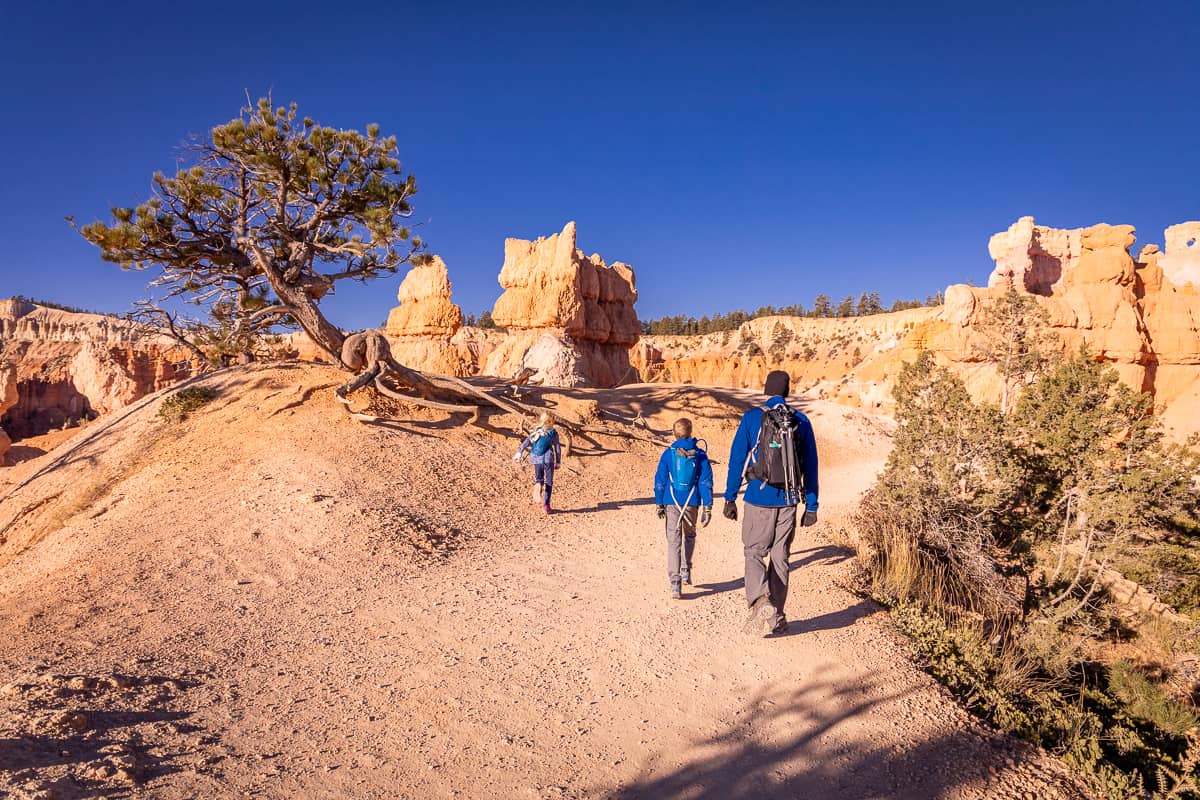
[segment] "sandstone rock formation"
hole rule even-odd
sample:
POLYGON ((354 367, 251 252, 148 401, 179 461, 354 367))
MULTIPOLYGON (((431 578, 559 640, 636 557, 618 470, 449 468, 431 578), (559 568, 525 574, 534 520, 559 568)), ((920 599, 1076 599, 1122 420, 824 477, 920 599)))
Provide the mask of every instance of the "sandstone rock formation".
POLYGON ((1048 314, 1051 329, 1064 352, 1074 352, 1085 342, 1093 354, 1113 364, 1124 381, 1136 389, 1152 393, 1165 423, 1181 436, 1200 429, 1200 365, 1200 291, 1185 279, 1195 267, 1194 242, 1200 223, 1186 223, 1167 229, 1165 252, 1155 245, 1144 246, 1135 261, 1129 250, 1135 240, 1132 226, 1103 224, 1067 231, 1037 225, 1028 216, 991 238, 988 249, 997 263, 986 288, 954 284, 946 289, 944 306, 849 319, 764 318, 750 321, 735 331, 696 337, 646 336, 632 352, 643 379, 759 388, 767 370, 786 368, 798 389, 852 404, 886 408, 890 403, 890 388, 903 363, 925 349, 959 373, 975 397, 997 400, 1002 388, 995 366, 982 357, 980 325, 987 307, 1010 289, 1033 296, 1048 314))
POLYGON ((101 414, 108 413, 192 374, 195 367, 188 354, 165 338, 150 336, 125 320, 101 315, 67 312, 12 300, 0 301, 0 361, 9 365, 15 374, 17 397, 0 421, 10 437, 19 438, 34 435, 101 414))
MULTIPOLYGON (((505 291, 494 305, 493 320, 510 334, 488 357, 483 373, 508 378, 526 364, 526 357, 537 344, 536 362, 550 364, 575 363, 582 383, 608 387, 628 380, 632 374, 628 349, 638 341, 641 331, 634 308, 637 298, 634 270, 620 261, 608 266, 598 253, 587 258, 576 246, 576 224, 569 221, 560 233, 532 241, 510 238, 505 241, 505 259, 498 279, 505 291), (566 351, 546 360, 550 341, 542 337, 549 332, 566 351)), ((566 377, 575 372, 552 374, 553 369, 534 378, 548 385, 563 385, 555 381, 579 379, 566 377)))
POLYGON ((422 371, 459 376, 473 374, 473 364, 452 340, 464 323, 461 308, 451 301, 451 285, 445 263, 436 255, 430 263, 412 268, 401 283, 397 296, 400 304, 390 312, 385 329, 394 356, 406 365, 422 371))
MULTIPOLYGON (((16 369, 12 366, 0 364, 0 419, 11 408, 16 405, 18 397, 17 392, 16 369)), ((11 440, 2 428, 0 428, 0 464, 3 464, 3 459, 11 444, 11 440)))
POLYGON ((1166 228, 1164 236, 1164 251, 1159 260, 1159 264, 1168 280, 1177 286, 1183 286, 1189 283, 1200 290, 1200 221, 1190 221, 1166 228))
POLYGON ((1080 232, 1055 229, 1036 225, 1032 216, 1019 218, 1007 231, 995 234, 989 241, 988 250, 996 265, 989 282, 989 286, 998 285, 1013 286, 1025 292, 1048 296, 1063 274, 1071 269, 1078 258, 1081 250, 1080 232))
POLYGON ((430 263, 411 268, 400 285, 397 296, 400 304, 390 312, 385 329, 387 336, 453 336, 463 324, 463 316, 460 308, 451 301, 451 287, 445 262, 435 255, 430 263))
POLYGON ((1153 393, 1161 408, 1174 403, 1194 380, 1200 360, 1200 339, 1195 328, 1199 310, 1195 288, 1175 285, 1162 269, 1163 254, 1153 245, 1143 248, 1136 263, 1129 251, 1135 240, 1133 226, 1100 224, 1087 228, 1063 231, 1036 226, 1026 217, 1005 234, 1009 248, 1000 253, 987 290, 960 286, 949 287, 943 318, 951 327, 935 333, 927 345, 949 363, 976 366, 975 393, 989 397, 1000 384, 989 365, 980 365, 977 349, 972 347, 972 328, 980 321, 983 308, 1010 287, 1037 296, 1065 353, 1074 351, 1084 342, 1095 355, 1112 363, 1125 381, 1135 388, 1153 393), (1023 251, 1031 261, 1047 240, 1068 243, 1068 247, 1055 252, 1065 266, 1052 283, 1031 279, 1012 266, 1023 251), (1019 225, 1025 240, 1013 235, 1019 225))
MULTIPOLYGON (((992 246, 1003 236, 1005 248, 991 247, 997 264, 986 289, 963 286, 948 287, 941 318, 904 342, 901 350, 929 349, 963 375, 975 396, 995 399, 1001 387, 994 365, 981 361, 976 329, 985 308, 1009 288, 1033 295, 1048 314, 1051 329, 1065 353, 1074 352, 1084 343, 1095 356, 1111 363, 1129 386, 1152 394, 1165 422, 1180 436, 1200 428, 1200 420, 1182 410, 1200 395, 1200 296, 1193 285, 1177 285, 1162 267, 1164 255, 1156 245, 1143 246, 1136 261, 1129 253, 1135 239, 1133 226, 1100 224, 1083 229, 1059 230, 1032 225, 1032 218, 1023 218, 1006 233, 992 238, 992 246), (1020 254, 1034 265, 1042 252, 1064 268, 1051 280, 1053 269, 1032 267, 1022 272, 1020 254)), ((1167 241, 1177 254, 1187 243, 1178 241, 1196 222, 1168 228, 1167 241)), ((1190 253, 1174 263, 1174 269, 1185 269, 1190 253)))
POLYGON ((532 384, 557 387, 570 387, 587 385, 589 380, 585 373, 582 354, 576 347, 551 333, 541 333, 524 353, 518 372, 527 369, 533 373, 529 380, 532 384))

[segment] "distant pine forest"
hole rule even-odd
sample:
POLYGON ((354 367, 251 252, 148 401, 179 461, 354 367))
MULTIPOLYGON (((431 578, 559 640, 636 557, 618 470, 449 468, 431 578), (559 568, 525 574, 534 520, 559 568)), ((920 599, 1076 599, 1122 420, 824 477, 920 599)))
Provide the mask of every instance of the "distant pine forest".
POLYGON ((676 315, 642 322, 643 332, 648 335, 695 335, 734 330, 749 320, 771 316, 791 316, 815 318, 844 318, 859 317, 943 304, 945 298, 941 292, 928 296, 924 301, 910 300, 896 300, 889 309, 884 307, 877 292, 861 294, 857 301, 850 295, 835 304, 827 294, 817 294, 812 309, 799 304, 778 307, 768 305, 751 312, 736 310, 728 313, 702 317, 698 319, 692 316, 676 315))
POLYGON ((41 306, 47 308, 73 313, 90 314, 113 317, 120 316, 109 312, 95 311, 46 300, 29 297, 22 295, 14 295, 3 299, 41 306))

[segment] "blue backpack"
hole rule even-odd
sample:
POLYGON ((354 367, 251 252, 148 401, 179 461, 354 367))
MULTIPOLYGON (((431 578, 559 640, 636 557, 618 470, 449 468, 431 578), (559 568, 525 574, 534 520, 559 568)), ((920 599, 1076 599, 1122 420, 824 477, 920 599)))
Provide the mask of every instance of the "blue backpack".
POLYGON ((698 484, 700 467, 698 455, 701 448, 690 449, 677 447, 672 449, 669 470, 671 481, 672 494, 676 503, 685 503, 698 484))
POLYGON ((553 430, 548 430, 540 426, 530 434, 530 451, 532 455, 539 456, 544 455, 551 448, 553 441, 553 430))

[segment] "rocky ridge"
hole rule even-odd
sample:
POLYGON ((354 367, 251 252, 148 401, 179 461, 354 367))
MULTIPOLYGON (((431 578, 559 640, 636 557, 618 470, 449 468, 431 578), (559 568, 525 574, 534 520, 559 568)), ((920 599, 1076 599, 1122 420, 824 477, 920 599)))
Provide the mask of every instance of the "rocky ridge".
POLYGON ((1167 228, 1164 248, 1147 244, 1134 259, 1129 250, 1135 241, 1133 226, 1103 224, 1068 231, 1037 225, 1027 216, 989 240, 989 251, 996 264, 986 287, 950 285, 943 306, 847 319, 772 317, 751 320, 735 331, 699 336, 645 336, 633 350, 633 360, 644 380, 757 388, 770 368, 786 369, 800 389, 853 405, 886 409, 890 402, 890 388, 902 364, 926 349, 962 376, 975 397, 997 400, 1002 384, 994 366, 980 354, 980 326, 986 308, 1009 289, 1034 297, 1048 314, 1052 331, 1066 354, 1085 343, 1097 357, 1111 362, 1129 385, 1152 394, 1165 422, 1180 436, 1200 429, 1200 422, 1191 411, 1200 400, 1200 251, 1196 244, 1200 223, 1189 222, 1167 228))
MULTIPOLYGON (((16 369, 12 366, 0 364, 0 419, 11 408, 16 405, 18 400, 16 376, 16 369)), ((0 463, 3 463, 3 459, 11 445, 11 440, 3 428, 0 428, 0 463)))
POLYGON ((0 371, 9 373, 15 388, 15 400, 3 404, 0 422, 9 437, 24 438, 111 412, 194 373, 188 354, 163 337, 149 336, 132 324, 118 318, 52 309, 17 300, 4 300, 0 302, 0 371))

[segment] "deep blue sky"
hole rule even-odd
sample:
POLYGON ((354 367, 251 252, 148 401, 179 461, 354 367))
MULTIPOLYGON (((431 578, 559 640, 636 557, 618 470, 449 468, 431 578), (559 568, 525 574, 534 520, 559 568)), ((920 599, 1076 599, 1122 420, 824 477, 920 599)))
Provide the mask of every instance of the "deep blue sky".
MULTIPOLYGON (((86 222, 147 197, 152 171, 173 169, 181 142, 237 115, 246 91, 291 101, 322 124, 360 128, 373 121, 398 137, 402 161, 420 180, 415 205, 425 238, 449 265, 456 300, 469 312, 492 306, 505 236, 534 238, 577 220, 582 249, 634 265, 641 295, 639 316, 714 312, 879 291, 885 299, 925 296, 955 282, 983 282, 991 269, 986 238, 1026 213, 1059 228, 1109 221, 1135 224, 1141 242, 1160 242, 1163 226, 1200 216, 1200 5, 1194 2, 820 3, 252 3, 6 3, 0 30, 0 142, 7 164, 0 182, 0 296, 21 293, 102 310, 125 310, 149 278, 105 264, 62 220, 69 213, 86 222)), ((347 285, 328 305, 335 322, 347 328, 379 324, 395 301, 399 275, 363 287, 347 285)))

